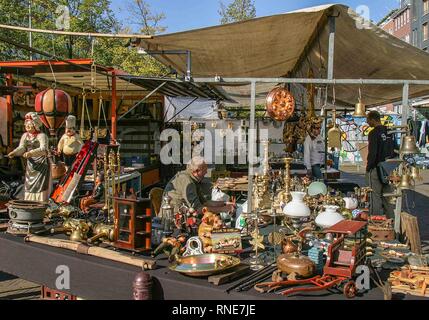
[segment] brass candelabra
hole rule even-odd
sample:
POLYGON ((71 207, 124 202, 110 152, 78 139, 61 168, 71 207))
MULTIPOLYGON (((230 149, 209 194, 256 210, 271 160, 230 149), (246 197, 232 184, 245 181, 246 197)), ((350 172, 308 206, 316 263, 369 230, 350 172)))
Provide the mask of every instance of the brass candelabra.
POLYGON ((113 211, 115 206, 115 200, 114 198, 117 194, 117 190, 116 185, 119 180, 120 174, 120 156, 119 151, 115 152, 112 149, 107 155, 107 151, 104 155, 104 167, 106 188, 105 189, 105 205, 103 208, 107 213, 109 224, 111 221, 111 211, 113 211))

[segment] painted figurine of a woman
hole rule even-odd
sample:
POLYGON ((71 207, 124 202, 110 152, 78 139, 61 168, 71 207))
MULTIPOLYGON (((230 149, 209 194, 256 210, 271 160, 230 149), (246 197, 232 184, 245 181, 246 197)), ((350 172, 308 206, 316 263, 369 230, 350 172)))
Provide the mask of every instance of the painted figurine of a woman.
POLYGON ((11 158, 17 156, 21 156, 28 161, 26 161, 25 185, 24 187, 25 193, 24 199, 34 201, 47 202, 51 190, 50 165, 48 155, 48 138, 46 134, 40 131, 42 126, 42 122, 36 112, 28 112, 25 117, 25 128, 26 132, 22 136, 18 147, 7 155, 11 158))

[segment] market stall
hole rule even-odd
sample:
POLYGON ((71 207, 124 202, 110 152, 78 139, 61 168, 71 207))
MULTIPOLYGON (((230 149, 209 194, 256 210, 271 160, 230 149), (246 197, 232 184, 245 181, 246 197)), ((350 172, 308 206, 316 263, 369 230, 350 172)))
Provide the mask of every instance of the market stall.
MULTIPOLYGON (((50 286, 54 283, 53 265, 69 264, 78 275, 76 288, 70 288, 69 293, 87 298, 127 297, 136 268, 111 262, 137 265, 153 278, 150 291, 153 298, 189 299, 200 298, 205 292, 210 299, 232 299, 300 297, 302 292, 312 292, 307 298, 321 298, 328 289, 338 288, 345 298, 361 297, 367 299, 391 298, 386 282, 399 292, 406 286, 404 279, 416 277, 407 290, 427 297, 426 277, 429 273, 428 262, 415 245, 417 223, 402 213, 402 191, 412 187, 412 181, 419 178, 418 166, 411 160, 419 151, 408 130, 394 132, 403 135, 395 168, 387 176, 394 191, 390 196, 396 204, 395 218, 368 214, 368 199, 372 189, 355 187, 350 195, 331 189, 328 182, 327 145, 342 141, 336 123, 336 109, 355 110, 355 115, 365 116, 365 107, 403 99, 402 125, 408 120, 408 98, 428 93, 429 74, 424 66, 429 60, 426 54, 399 41, 374 26, 360 28, 355 14, 342 5, 331 5, 226 25, 145 39, 140 44, 150 53, 155 48, 162 51, 152 52, 165 64, 172 65, 186 76, 184 80, 163 81, 129 77, 130 82, 152 85, 153 90, 193 91, 195 96, 209 96, 237 102, 250 99, 246 156, 247 177, 231 181, 224 177, 216 180, 222 191, 246 191, 246 205, 233 217, 220 209, 226 207, 223 193, 220 201, 207 201, 201 212, 184 204, 176 208, 167 195, 157 203, 152 199, 118 196, 117 182, 122 174, 119 147, 111 144, 103 156, 105 203, 102 216, 88 217, 74 206, 72 200, 82 174, 82 163, 91 163, 90 151, 97 148, 97 141, 87 141, 70 170, 50 197, 54 204, 40 204, 31 209, 29 203, 10 201, 9 208, 10 221, 7 233, 26 235, 26 241, 8 234, 1 236, 2 269, 50 286), (274 170, 270 162, 268 137, 259 137, 256 131, 256 105, 262 100, 266 106, 266 112, 273 121, 284 122, 283 141, 287 148, 302 143, 311 123, 323 126, 325 138, 325 181, 312 181, 292 168, 297 150, 286 150, 282 170, 274 170), (19 259, 40 259, 39 253, 52 258, 52 262, 44 263, 37 274, 31 273, 19 259), (370 268, 368 274, 382 290, 361 289, 358 281, 362 267, 370 268), (207 277, 218 275, 227 283, 218 287, 207 283, 207 277), (114 290, 106 290, 106 274, 111 275, 114 290), (397 61, 394 57, 400 53, 409 57, 409 61, 397 61), (178 49, 188 52, 187 59, 173 52, 178 49), (390 281, 378 273, 392 270, 390 281), (160 215, 154 218, 151 211, 157 204, 160 215), (53 236, 57 233, 63 234, 64 241, 53 236), (88 271, 80 272, 81 265, 88 266, 88 271), (10 246, 16 250, 12 260, 10 246), (297 103, 300 91, 305 96, 297 103), (42 210, 50 211, 47 220, 42 210), (327 125, 332 116, 332 127, 327 125)), ((115 107, 111 119, 113 141, 117 140, 116 129, 117 116, 115 107)), ((194 171, 204 172, 204 163, 194 171)))

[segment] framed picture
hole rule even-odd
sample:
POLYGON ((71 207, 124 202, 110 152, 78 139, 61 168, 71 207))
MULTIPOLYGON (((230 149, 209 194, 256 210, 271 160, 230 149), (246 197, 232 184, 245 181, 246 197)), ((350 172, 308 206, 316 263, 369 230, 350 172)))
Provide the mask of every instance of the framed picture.
POLYGON ((214 253, 238 253, 242 251, 242 247, 241 234, 239 229, 234 229, 230 228, 226 229, 213 230, 211 236, 212 244, 214 253))

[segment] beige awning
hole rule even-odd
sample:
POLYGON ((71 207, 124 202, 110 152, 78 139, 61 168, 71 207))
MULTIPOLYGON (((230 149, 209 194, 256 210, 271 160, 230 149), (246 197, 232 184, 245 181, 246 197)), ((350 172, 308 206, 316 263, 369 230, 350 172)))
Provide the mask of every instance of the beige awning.
MULTIPOLYGON (((429 54, 394 37, 372 24, 365 28, 357 19, 357 15, 344 5, 327 5, 288 13, 254 19, 236 23, 158 36, 142 42, 142 47, 147 50, 190 50, 192 59, 192 77, 266 77, 270 78, 288 76, 307 79, 309 66, 313 69, 314 77, 327 78, 329 26, 327 16, 338 15, 336 22, 334 79, 388 79, 429 80, 429 54)), ((361 85, 364 102, 368 105, 377 105, 402 99, 402 85, 361 85)), ((348 104, 356 104, 359 85, 336 85, 336 100, 348 104)), ((155 55, 161 62, 174 68, 183 73, 186 73, 186 55, 170 55, 155 55)), ((234 87, 223 87, 226 91, 233 95, 233 100, 249 102, 248 98, 238 99, 237 93, 246 93, 250 90, 234 87)), ((418 96, 429 93, 429 86, 410 86, 410 97, 418 96)), ((266 85, 258 86, 259 103, 263 102, 264 94, 276 84, 266 85)))

